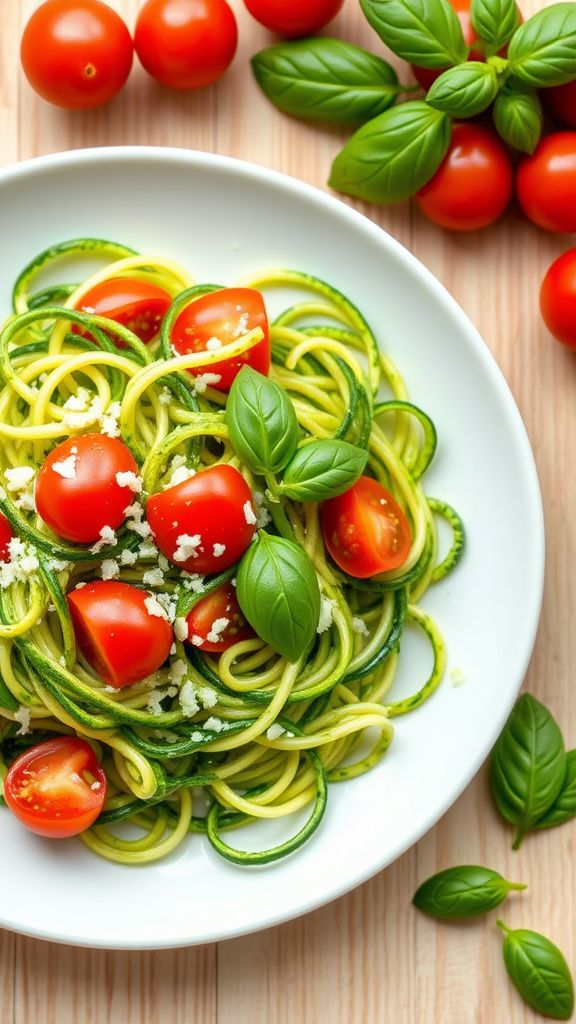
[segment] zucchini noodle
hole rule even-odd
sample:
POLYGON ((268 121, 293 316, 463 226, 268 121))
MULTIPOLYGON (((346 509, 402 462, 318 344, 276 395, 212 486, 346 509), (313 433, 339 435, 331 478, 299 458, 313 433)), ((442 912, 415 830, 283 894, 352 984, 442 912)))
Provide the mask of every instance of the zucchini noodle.
MULTIPOLYGON (((270 475, 258 476, 245 467, 229 441, 225 395, 188 371, 208 372, 222 351, 173 355, 170 329, 185 304, 216 289, 214 285, 197 285, 185 269, 171 261, 102 239, 76 239, 52 246, 20 273, 13 294, 14 311, 0 332, 1 509, 25 553, 26 571, 0 573, 0 781, 18 754, 54 734, 75 734, 90 741, 108 779, 106 802, 97 821, 80 836, 91 850, 121 864, 144 864, 168 855, 192 832, 204 834, 218 855, 240 865, 264 864, 291 853, 311 837, 323 818, 330 784, 352 779, 372 769, 385 756, 393 737, 392 719, 419 707, 436 689, 445 671, 446 653, 439 628, 418 604, 428 587, 454 568, 462 552, 465 532, 453 508, 425 494, 421 481, 436 451, 436 430, 428 415, 409 401, 403 380, 356 307, 333 287, 310 275, 289 270, 265 270, 238 283, 267 292, 287 288, 303 295, 271 323, 272 378, 290 397, 303 439, 341 439, 368 451, 367 474, 384 484, 403 510, 411 529, 411 548, 401 567, 369 579, 354 579, 340 570, 325 552, 317 505, 275 496, 270 475), (149 541, 124 528, 96 554, 87 546, 71 544, 52 534, 34 509, 33 480, 48 452, 63 439, 92 431, 120 437, 133 453, 143 481, 142 501, 168 484, 175 465, 195 470, 225 462, 240 470, 255 498, 261 528, 295 539, 312 561, 321 593, 321 625, 309 652, 291 663, 258 638, 240 640, 218 656, 176 640, 169 661, 152 676, 118 690, 107 687, 77 651, 66 594, 98 576, 102 562, 132 552, 116 578, 158 595, 174 616, 186 616, 203 596, 234 579, 235 567, 217 576, 196 577, 167 562, 149 541), (146 346, 127 326, 75 308, 95 284, 118 276, 136 277, 164 288, 174 298, 159 336, 146 346), (415 683, 412 697, 392 696, 405 630, 417 629, 432 648, 430 676, 415 683), (271 849, 245 853, 222 839, 223 833, 251 822, 280 818, 304 811, 286 830, 292 836, 271 849), (66 258, 77 267, 86 255, 105 265, 81 282, 36 286, 39 274, 53 276, 66 258), (437 517, 443 518, 453 534, 448 552, 439 556, 437 517), (151 586, 143 577, 158 566, 161 584, 151 586)), ((226 347, 226 356, 243 356, 255 341, 249 331, 226 347)))

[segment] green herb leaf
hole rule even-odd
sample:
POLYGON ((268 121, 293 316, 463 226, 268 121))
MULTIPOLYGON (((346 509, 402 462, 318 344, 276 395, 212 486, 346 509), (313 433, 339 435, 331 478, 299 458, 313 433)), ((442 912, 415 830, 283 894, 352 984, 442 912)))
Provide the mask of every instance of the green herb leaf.
POLYGON ((252 543, 240 561, 237 574, 236 593, 241 610, 255 632, 276 651, 291 661, 295 661, 306 652, 315 635, 319 620, 320 608, 320 590, 312 562, 303 549, 294 542, 260 531, 257 540, 252 543))
POLYGON ((447 115, 431 107, 423 101, 413 101, 391 109, 361 127, 352 137, 333 163, 329 184, 336 190, 373 202, 396 202, 416 192, 433 176, 449 146, 451 134, 451 124, 447 115))
POLYGON ((296 453, 285 470, 282 482, 279 486, 279 493, 291 499, 302 502, 307 501, 312 502, 321 501, 341 494, 353 485, 364 471, 369 452, 346 442, 333 439, 312 441, 302 446, 296 453))
POLYGON ((472 61, 447 70, 441 74, 431 86, 426 97, 426 102, 435 108, 457 117, 472 117, 487 109, 496 97, 499 87, 499 80, 495 68, 488 64, 472 61))
POLYGON ((537 88, 562 84, 576 78, 576 4, 569 2, 555 4, 540 11, 518 28, 511 41, 508 52, 509 67, 514 76, 525 84, 537 88))
POLYGON ((505 142, 517 149, 527 153, 533 152, 540 138, 543 120, 541 104, 536 92, 511 80, 506 82, 496 99, 493 109, 493 118, 496 129, 505 142))
POLYGON ((521 890, 527 887, 523 884, 509 882, 495 871, 481 866, 462 865, 446 869, 430 877, 418 889, 413 898, 413 903, 418 909, 435 918, 464 918, 485 913, 500 905, 511 890, 521 890))
POLYGON ((256 54, 252 59, 253 72, 262 90, 277 108, 288 114, 316 121, 343 123, 363 123, 392 106, 401 89, 396 72, 387 62, 363 49, 341 40, 324 38, 311 38, 304 41, 288 42, 269 47, 256 54))
POLYGON ((470 13, 472 25, 479 39, 488 45, 489 49, 494 52, 502 48, 511 38, 519 24, 519 12, 514 0, 472 0, 470 13))
POLYGON ((576 750, 571 750, 566 753, 566 771, 560 792, 556 800, 544 815, 534 824, 534 829, 542 829, 556 827, 576 817, 576 750))
POLYGON ((249 367, 244 365, 235 379, 229 393, 226 416, 230 439, 235 450, 245 464, 256 473, 276 472, 289 462, 295 452, 298 440, 298 423, 292 404, 285 391, 271 380, 249 367))
POLYGON ((491 763, 491 786, 496 805, 502 816, 518 829, 512 848, 517 849, 526 834, 554 803, 560 793, 565 775, 566 759, 563 740, 559 727, 550 712, 530 694, 524 694, 517 702, 494 748, 491 763))
POLYGON ((526 1003, 537 1012, 547 1017, 558 1020, 570 1020, 574 1007, 574 986, 570 970, 563 955, 557 946, 544 936, 528 929, 509 930, 500 920, 496 922, 505 934, 503 949, 504 962, 510 979, 526 1003))
POLYGON ((429 68, 448 67, 466 60, 467 49, 457 15, 447 0, 360 0, 361 7, 368 21, 389 48, 405 60, 420 66, 429 68))

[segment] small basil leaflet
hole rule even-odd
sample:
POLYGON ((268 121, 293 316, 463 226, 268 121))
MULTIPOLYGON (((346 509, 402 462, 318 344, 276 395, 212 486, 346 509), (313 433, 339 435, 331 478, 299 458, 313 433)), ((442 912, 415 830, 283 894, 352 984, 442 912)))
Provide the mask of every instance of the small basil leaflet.
POLYGON ((235 378, 229 393, 226 416, 230 439, 235 450, 245 464, 256 473, 276 472, 289 462, 295 452, 298 440, 298 424, 292 404, 285 391, 268 378, 245 365, 235 378))
POLYGON ((492 113, 495 126, 498 132, 505 142, 517 149, 529 154, 533 152, 540 138, 543 120, 541 104, 536 91, 509 80, 503 87, 496 99, 492 113))
POLYGON ((536 88, 562 84, 576 78, 576 3, 558 3, 538 12, 516 30, 510 44, 508 54, 510 72, 519 80, 528 85, 536 88))
POLYGON ((486 44, 488 52, 495 52, 502 48, 511 38, 519 24, 519 12, 514 0, 472 0, 470 12, 472 25, 479 39, 486 44))
POLYGON ((448 67, 466 60, 467 48, 456 13, 447 0, 360 0, 361 7, 369 23, 392 51, 407 61, 428 68, 448 67))
POLYGON ((518 848, 526 834, 556 801, 564 781, 566 766, 566 756, 561 732, 554 718, 544 706, 529 694, 524 694, 517 702, 493 750, 491 764, 491 784, 494 800, 501 815, 518 829, 513 844, 514 850, 518 848))
POLYGON ((313 502, 320 501, 342 494, 356 482, 364 470, 368 456, 368 452, 343 441, 326 439, 313 441, 305 444, 299 449, 284 471, 283 479, 278 488, 280 494, 293 500, 313 502))
POLYGON ((435 108, 457 117, 473 117, 487 109, 498 93, 499 81, 495 68, 488 64, 472 61, 449 69, 441 74, 431 86, 426 97, 426 102, 435 108))
POLYGON ((260 531, 256 540, 250 546, 240 561, 237 574, 236 593, 241 610, 257 634, 277 652, 293 662, 306 653, 316 633, 320 612, 320 591, 314 567, 306 552, 294 542, 260 531))
POLYGON ((374 202, 396 202, 418 191, 435 173, 449 146, 451 134, 451 123, 447 115, 431 107, 423 101, 414 101, 392 108, 370 121, 355 133, 334 161, 329 182, 334 189, 359 198, 374 202))
POLYGON ((255 77, 262 90, 277 108, 288 114, 316 121, 357 124, 364 122, 388 109, 402 90, 395 71, 386 61, 354 45, 337 39, 313 38, 305 41, 289 42, 268 47, 252 57, 252 66, 255 77))
POLYGON ((555 827, 576 817, 576 750, 567 751, 566 760, 566 771, 560 792, 556 800, 544 815, 533 825, 536 830, 555 827))
POLYGON ((499 919, 496 924, 504 932, 503 957, 508 974, 512 982, 526 1003, 533 1009, 544 1016, 558 1020, 570 1020, 574 1007, 574 986, 570 970, 563 955, 557 946, 544 936, 536 932, 525 929, 511 930, 499 919))
POLYGON ((413 898, 414 905, 420 910, 432 917, 453 919, 470 917, 488 912, 501 904, 512 890, 522 890, 526 888, 525 884, 509 882, 498 873, 485 867, 472 865, 462 865, 446 869, 430 877, 418 889, 413 898))

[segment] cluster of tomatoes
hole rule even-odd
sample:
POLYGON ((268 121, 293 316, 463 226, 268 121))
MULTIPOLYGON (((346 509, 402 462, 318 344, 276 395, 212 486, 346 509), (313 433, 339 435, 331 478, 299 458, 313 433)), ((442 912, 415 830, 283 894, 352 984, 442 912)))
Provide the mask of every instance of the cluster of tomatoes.
MULTIPOLYGON (((182 90, 203 88, 217 81, 231 64, 237 48, 238 30, 235 15, 227 0, 146 0, 138 13, 133 38, 123 19, 102 0, 46 0, 29 19, 22 36, 21 55, 22 66, 31 85, 44 99, 61 107, 76 109, 96 107, 110 101, 126 83, 132 67, 134 52, 147 72, 162 85, 182 90)), ((264 26, 288 38, 310 34, 322 27, 338 12, 344 0, 316 0, 311 5, 302 0, 243 0, 250 14, 264 26)))

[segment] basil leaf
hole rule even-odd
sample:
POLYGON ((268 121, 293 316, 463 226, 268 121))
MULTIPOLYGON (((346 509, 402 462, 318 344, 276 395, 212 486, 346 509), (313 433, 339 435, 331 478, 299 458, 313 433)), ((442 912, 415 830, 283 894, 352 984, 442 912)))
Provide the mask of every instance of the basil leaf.
POLYGON ((451 124, 448 116, 422 101, 406 102, 387 111, 360 128, 352 137, 333 163, 329 184, 338 191, 373 202, 396 202, 418 191, 435 173, 449 146, 451 134, 451 124))
POLYGON ((495 68, 488 64, 472 61, 447 70, 441 74, 431 86, 426 97, 426 102, 435 108, 457 117, 472 117, 487 109, 496 97, 499 87, 499 80, 495 68))
POLYGON ((555 801, 541 819, 534 825, 534 829, 552 828, 567 822, 576 816, 576 750, 571 750, 566 753, 566 770, 560 793, 555 801))
POLYGON ((276 651, 291 661, 295 661, 306 652, 316 633, 320 611, 320 591, 313 564, 304 550, 294 542, 260 531, 257 540, 252 543, 240 561, 237 574, 236 593, 241 610, 257 634, 276 651))
POLYGON ((276 472, 289 462, 295 452, 298 440, 298 423, 292 404, 285 391, 271 380, 248 366, 244 366, 237 375, 230 390, 227 404, 226 417, 230 439, 236 452, 247 466, 256 473, 276 472))
POLYGON ((360 5, 369 23, 388 47, 404 60, 422 67, 433 68, 452 66, 466 60, 467 49, 458 18, 448 0, 360 0, 360 5))
POLYGON ((285 470, 282 482, 279 486, 279 492, 289 498, 300 502, 307 501, 312 502, 321 501, 341 494, 352 486, 362 474, 367 462, 368 452, 344 441, 332 439, 313 441, 303 445, 296 453, 285 470))
POLYGON ((570 1020, 574 1007, 574 986, 570 970, 563 955, 557 946, 544 936, 536 932, 525 929, 509 930, 501 920, 496 922, 505 934, 503 949, 504 962, 510 979, 526 1003, 538 1013, 556 1020, 570 1020))
POLYGON ((559 727, 550 712, 530 694, 523 694, 517 702, 493 750, 491 764, 491 784, 493 796, 500 814, 518 829, 512 848, 518 848, 526 834, 554 803, 560 793, 565 775, 566 759, 563 740, 559 727))
POLYGON ((413 903, 418 909, 435 918, 463 918, 485 913, 495 908, 503 902, 511 890, 521 890, 527 887, 522 884, 509 882, 495 871, 481 866, 463 865, 443 870, 427 879, 418 889, 413 898, 413 903))
POLYGON ((524 83, 536 88, 561 84, 576 78, 576 3, 558 3, 538 12, 517 29, 511 41, 508 52, 509 67, 514 76, 524 83))
POLYGON ((470 11, 472 25, 479 39, 488 45, 494 52, 502 48, 511 38, 519 24, 519 12, 514 0, 472 0, 470 11))
POLYGON ((533 152, 540 138, 543 120, 541 104, 536 92, 511 81, 507 81, 497 97, 492 112, 495 126, 498 132, 505 142, 517 149, 527 153, 533 152))
POLYGON ((354 45, 337 39, 312 38, 304 41, 282 43, 264 49, 252 58, 253 73, 262 90, 277 108, 288 114, 317 121, 344 123, 362 123, 389 108, 401 91, 396 73, 386 61, 354 45))

